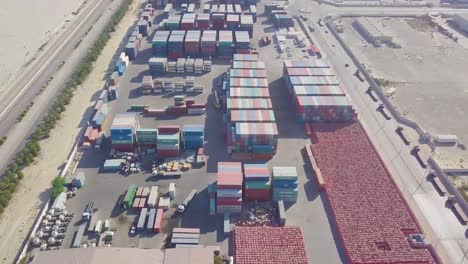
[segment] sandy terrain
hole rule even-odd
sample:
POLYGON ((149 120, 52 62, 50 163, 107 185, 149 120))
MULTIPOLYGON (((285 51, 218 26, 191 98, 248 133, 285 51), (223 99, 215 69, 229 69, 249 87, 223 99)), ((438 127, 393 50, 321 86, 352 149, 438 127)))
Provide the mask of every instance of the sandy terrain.
POLYGON ((50 41, 60 33, 69 22, 74 17, 72 13, 79 9, 85 0, 43 0, 39 1, 17 0, 2 0, 0 3, 0 24, 5 26, 0 27, 0 38, 2 41, 0 48, 0 95, 22 69, 24 65, 34 57, 42 45, 50 41))
MULTIPOLYGON (((350 20, 343 20, 345 28, 343 36, 359 59, 364 63, 376 78, 381 78, 390 82, 382 89, 396 88, 395 92, 390 98, 395 105, 402 114, 415 121, 434 135, 441 134, 456 134, 461 144, 468 144, 468 122, 458 122, 465 119, 467 108, 468 91, 466 87, 466 74, 468 50, 459 44, 449 39, 422 20, 409 18, 401 19, 387 19, 372 19, 373 23, 378 23, 388 30, 394 38, 394 42, 402 46, 402 49, 394 49, 384 46, 376 49, 366 41, 362 37, 350 24, 350 20)), ((435 156, 442 165, 450 167, 467 166, 468 152, 462 146, 439 146, 435 156)))
POLYGON ((131 26, 136 16, 136 5, 132 5, 132 12, 125 17, 109 42, 103 51, 96 64, 93 72, 85 83, 76 92, 74 98, 63 116, 56 129, 51 133, 51 137, 48 140, 41 142, 42 154, 40 159, 32 166, 24 170, 25 177, 21 183, 9 206, 5 211, 0 221, 0 249, 2 257, 0 263, 12 263, 34 220, 39 212, 42 201, 46 200, 49 196, 49 189, 52 179, 59 174, 59 170, 63 164, 74 142, 73 140, 77 135, 81 129, 78 125, 82 119, 86 109, 92 105, 90 98, 104 85, 103 77, 112 58, 122 39, 125 35, 129 26, 131 26))

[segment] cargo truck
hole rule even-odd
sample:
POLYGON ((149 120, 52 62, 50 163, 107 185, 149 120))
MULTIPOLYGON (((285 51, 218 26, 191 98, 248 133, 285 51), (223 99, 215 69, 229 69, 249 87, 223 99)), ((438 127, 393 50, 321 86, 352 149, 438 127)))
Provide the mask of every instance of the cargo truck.
POLYGON ((193 189, 188 195, 183 202, 179 206, 178 204, 177 211, 180 215, 181 214, 185 211, 189 204, 195 196, 197 194, 197 190, 195 189, 193 189))
POLYGON ((88 202, 88 204, 86 206, 82 215, 82 219, 85 220, 89 220, 91 216, 94 211, 94 202, 88 202))
POLYGON ((88 228, 88 232, 92 232, 95 231, 95 228, 98 221, 99 215, 99 213, 96 208, 96 211, 93 212, 90 218, 90 220, 88 228))
POLYGON ((75 234, 74 241, 73 240, 72 248, 79 248, 81 244, 82 238, 86 229, 86 227, 85 223, 79 226, 78 230, 75 234))

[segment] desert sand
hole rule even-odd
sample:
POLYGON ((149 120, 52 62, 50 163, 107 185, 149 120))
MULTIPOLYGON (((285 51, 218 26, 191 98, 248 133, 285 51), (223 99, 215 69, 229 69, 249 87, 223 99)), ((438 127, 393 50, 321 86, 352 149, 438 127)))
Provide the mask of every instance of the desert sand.
POLYGON ((78 125, 83 117, 84 111, 94 103, 89 100, 104 84, 104 75, 107 69, 108 65, 119 46, 128 29, 133 23, 136 16, 137 9, 135 3, 120 24, 98 59, 92 73, 82 86, 77 90, 73 99, 56 128, 53 130, 49 139, 41 142, 41 156, 35 164, 24 170, 25 177, 22 181, 12 199, 9 206, 5 211, 0 219, 0 252, 2 252, 0 260, 0 264, 12 263, 22 244, 41 209, 41 203, 40 198, 46 200, 49 195, 51 182, 54 177, 59 174, 59 170, 67 157, 74 143, 73 139, 77 136, 81 129, 78 125), (62 142, 58 145, 56 142, 62 142))
POLYGON ((69 23, 68 21, 74 18, 73 12, 79 9, 86 0, 42 0, 38 1, 22 0, 1 0, 0 5, 0 36, 1 41, 0 46, 0 96, 4 93, 7 88, 19 73, 23 71, 26 63, 36 56, 41 46, 51 41, 58 36, 69 23))

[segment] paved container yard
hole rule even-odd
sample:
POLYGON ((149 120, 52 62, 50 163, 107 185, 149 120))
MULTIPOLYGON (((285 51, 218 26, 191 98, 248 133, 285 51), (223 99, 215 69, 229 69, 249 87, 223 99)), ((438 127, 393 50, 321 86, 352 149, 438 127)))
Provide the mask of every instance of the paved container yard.
MULTIPOLYGON (((197 227, 201 229, 201 244, 212 245, 221 245, 222 250, 227 253, 228 240, 222 231, 222 217, 209 216, 209 201, 207 185, 216 181, 217 161, 229 161, 222 129, 224 125, 223 113, 213 107, 212 88, 216 89, 216 78, 229 68, 230 61, 214 59, 211 73, 206 73, 195 78, 195 84, 203 84, 207 89, 201 94, 193 94, 186 97, 195 99, 196 103, 207 103, 205 116, 166 116, 160 119, 139 115, 138 120, 142 128, 155 128, 161 125, 205 124, 205 153, 208 157, 207 165, 199 169, 192 169, 184 173, 180 179, 163 179, 152 177, 150 171, 150 163, 144 163, 142 172, 125 176, 115 173, 104 173, 101 168, 110 148, 110 144, 100 152, 89 150, 85 152, 76 172, 86 173, 87 179, 86 187, 77 191, 77 196, 67 202, 67 210, 76 213, 72 223, 77 223, 68 230, 64 247, 70 247, 81 218, 81 214, 87 202, 93 201, 99 210, 100 218, 110 218, 117 229, 112 247, 162 248, 164 240, 171 226, 190 227, 197 227), (119 196, 125 192, 129 185, 148 186, 158 185, 162 194, 166 193, 170 182, 176 183, 176 198, 171 202, 173 206, 181 202, 194 187, 200 192, 181 219, 173 220, 166 219, 161 235, 146 231, 133 236, 129 235, 130 228, 138 216, 138 209, 123 210, 117 203, 119 196)), ((309 141, 304 133, 304 126, 295 122, 294 111, 282 76, 283 64, 286 54, 280 55, 275 44, 266 46, 258 45, 263 33, 275 31, 273 25, 267 22, 265 17, 260 16, 254 26, 255 33, 251 42, 258 48, 260 58, 266 65, 270 92, 279 133, 279 139, 277 153, 272 160, 251 162, 258 163, 266 162, 269 166, 296 166, 299 176, 299 192, 297 202, 286 206, 287 224, 300 226, 303 233, 306 250, 310 260, 317 262, 345 263, 345 257, 329 214, 326 209, 328 205, 322 200, 322 196, 318 191, 303 158, 303 146, 309 141)), ((156 95, 145 95, 140 92, 142 76, 149 74, 147 62, 151 54, 151 36, 144 40, 143 48, 138 55, 137 59, 130 64, 124 75, 119 81, 119 98, 109 104, 109 121, 118 113, 127 112, 132 104, 143 104, 158 108, 173 105, 173 94, 156 95)), ((290 38, 287 45, 291 47, 291 58, 301 58, 306 55, 306 51, 295 47, 290 38)), ((180 79, 187 75, 181 74, 164 74, 163 79, 180 79)), ((96 238, 91 235, 82 240, 96 238)))

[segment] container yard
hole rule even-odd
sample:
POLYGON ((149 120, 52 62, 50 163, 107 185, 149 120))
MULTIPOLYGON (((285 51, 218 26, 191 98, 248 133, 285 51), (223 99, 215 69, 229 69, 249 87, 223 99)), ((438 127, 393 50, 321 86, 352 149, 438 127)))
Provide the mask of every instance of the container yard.
POLYGON ((216 246, 223 257, 230 255, 236 264, 301 263, 438 263, 431 247, 417 248, 409 244, 416 243, 423 232, 360 125, 353 103, 348 96, 348 89, 328 61, 306 56, 302 48, 297 48, 287 60, 274 56, 277 48, 272 45, 258 45, 263 36, 276 28, 297 27, 295 20, 285 10, 255 1, 233 1, 227 3, 173 2, 157 6, 152 17, 150 7, 146 5, 130 36, 125 38, 115 66, 93 110, 93 119, 85 129, 79 150, 82 155, 74 174, 87 176, 71 200, 66 200, 66 210, 74 214, 65 235, 62 248, 104 246, 147 249, 165 249, 166 257, 172 250, 216 246), (271 20, 263 13, 274 13, 271 20))

